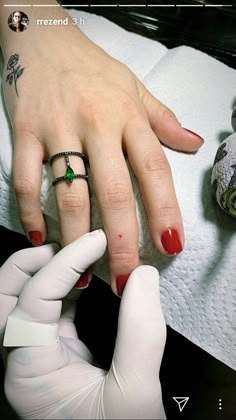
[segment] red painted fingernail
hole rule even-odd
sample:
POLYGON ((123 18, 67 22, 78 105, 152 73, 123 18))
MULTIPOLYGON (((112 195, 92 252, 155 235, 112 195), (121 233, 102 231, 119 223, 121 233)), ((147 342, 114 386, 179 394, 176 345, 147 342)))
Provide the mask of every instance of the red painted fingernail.
POLYGON ((161 240, 163 247, 169 255, 175 255, 181 252, 183 249, 177 230, 169 229, 163 233, 161 237, 161 240))
POLYGON ((204 139, 196 133, 190 130, 183 127, 185 130, 197 137, 203 142, 204 142, 204 139))
POLYGON ((42 235, 40 231, 32 231, 30 232, 29 233, 29 237, 31 242, 33 246, 41 246, 43 244, 42 235))
POLYGON ((84 289, 84 288, 88 287, 89 283, 90 283, 91 277, 92 276, 90 272, 87 270, 83 273, 82 274, 77 282, 74 287, 78 289, 84 289))
POLYGON ((122 296, 123 292, 124 289, 128 279, 131 273, 127 274, 126 274, 118 276, 116 279, 117 292, 120 297, 122 296))

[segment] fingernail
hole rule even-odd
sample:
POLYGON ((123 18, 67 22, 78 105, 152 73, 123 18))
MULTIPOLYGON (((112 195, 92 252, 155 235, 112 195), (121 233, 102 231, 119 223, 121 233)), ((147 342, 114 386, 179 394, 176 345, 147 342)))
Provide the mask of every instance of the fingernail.
POLYGON ((40 231, 32 231, 30 232, 29 233, 29 237, 31 242, 33 246, 41 246, 43 244, 42 235, 40 231))
POLYGON ((179 236, 177 231, 173 229, 169 229, 163 233, 161 237, 161 240, 163 247, 169 255, 175 255, 181 252, 183 249, 179 236))
POLYGON ((87 269, 83 274, 82 272, 82 274, 77 282, 74 287, 78 289, 82 289, 87 288, 90 282, 92 275, 87 269))
POLYGON ((131 273, 127 274, 126 274, 118 276, 116 279, 117 292, 120 297, 122 296, 123 292, 124 289, 127 281, 131 273))
POLYGON ((203 143, 204 141, 204 139, 196 133, 190 130, 183 127, 185 130, 199 138, 203 143))

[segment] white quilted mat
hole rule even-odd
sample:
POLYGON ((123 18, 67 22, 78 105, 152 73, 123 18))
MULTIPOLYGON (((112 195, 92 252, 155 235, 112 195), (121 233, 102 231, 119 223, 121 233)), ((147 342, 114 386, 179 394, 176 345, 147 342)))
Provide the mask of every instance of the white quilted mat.
MULTIPOLYGON (((183 154, 164 148, 172 168, 175 185, 183 217, 186 237, 186 244, 182 254, 174 258, 164 257, 156 251, 150 238, 146 216, 136 181, 131 172, 136 199, 140 231, 140 241, 139 246, 141 263, 155 265, 161 273, 161 299, 167 324, 218 359, 236 370, 236 295, 235 284, 236 260, 235 256, 236 242, 236 221, 222 213, 212 200, 210 188, 211 169, 218 146, 227 133, 232 133, 231 118, 232 107, 236 97, 236 71, 201 52, 184 46, 169 50, 159 43, 125 31, 102 17, 72 10, 71 15, 84 19, 84 24, 79 27, 93 40, 113 56, 127 64, 130 68, 145 84, 152 93, 174 111, 182 125, 200 134, 205 140, 205 144, 197 154, 183 154)), ((0 223, 13 230, 22 232, 18 219, 11 179, 12 157, 12 140, 10 128, 1 97, 0 115, 1 150, 0 155, 0 223)), ((48 192, 51 180, 51 176, 46 166, 43 174, 42 207, 47 218, 50 233, 48 238, 58 240, 58 233, 55 200, 53 189, 48 192)), ((106 256, 95 266, 95 272, 99 277, 108 282, 108 269, 106 256)), ((92 219, 93 229, 102 227, 94 195, 92 192, 92 219)))

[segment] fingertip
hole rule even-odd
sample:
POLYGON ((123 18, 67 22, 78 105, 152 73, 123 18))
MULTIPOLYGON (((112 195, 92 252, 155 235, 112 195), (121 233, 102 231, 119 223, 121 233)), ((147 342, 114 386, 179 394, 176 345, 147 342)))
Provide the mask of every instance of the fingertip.
POLYGON ((193 131, 188 129, 184 127, 181 127, 186 131, 192 136, 196 139, 200 141, 201 143, 201 145, 204 141, 204 139, 198 134, 193 131))
POLYGON ((53 243, 47 244, 44 246, 48 245, 50 246, 55 254, 59 252, 61 248, 61 247, 58 243, 54 242, 53 243))
POLYGON ((92 239, 93 241, 96 240, 97 244, 101 246, 106 248, 107 244, 107 239, 104 231, 102 230, 104 229, 98 229, 87 233, 80 238, 84 238, 87 237, 92 239))
POLYGON ((137 267, 131 274, 129 278, 129 284, 138 282, 137 283, 137 287, 144 289, 144 293, 146 289, 155 286, 155 287, 159 287, 159 272, 154 266, 148 265, 142 265, 138 267, 137 267))
POLYGON ((184 134, 184 138, 186 135, 186 141, 184 145, 183 143, 184 149, 184 151, 192 152, 196 152, 202 147, 204 143, 204 139, 198 134, 194 132, 193 131, 183 127, 181 127, 183 131, 184 134))
POLYGON ((192 153, 200 149, 204 143, 204 140, 202 136, 190 129, 183 127, 180 122, 172 111, 167 108, 163 113, 160 123, 159 119, 159 115, 155 120, 155 122, 151 124, 155 133, 162 143, 175 150, 192 153))
POLYGON ((144 276, 149 278, 152 280, 160 282, 159 281, 159 271, 154 266, 150 265, 141 265, 135 269, 130 277, 138 275, 141 278, 145 277, 144 276))
POLYGON ((154 332, 159 342, 160 334, 164 340, 165 334, 165 323, 160 296, 160 278, 158 270, 154 267, 150 265, 142 265, 133 270, 128 280, 122 296, 120 311, 122 311, 123 320, 129 318, 135 328, 137 325, 145 331, 144 334, 148 335, 147 329, 152 332, 150 338, 154 332), (158 326, 158 332, 156 331, 158 326))
POLYGON ((107 240, 106 235, 103 229, 100 229, 102 228, 96 230, 90 233, 93 234, 99 237, 100 236, 102 241, 105 241, 107 244, 107 240))
POLYGON ((121 297, 131 274, 139 265, 139 256, 137 251, 137 254, 133 254, 127 261, 115 261, 115 264, 110 263, 111 283, 111 287, 112 291, 116 296, 121 297))
POLYGON ((146 109, 147 114, 152 128, 155 134, 162 143, 171 148, 175 150, 186 152, 195 152, 204 144, 204 139, 197 133, 187 128, 182 127, 181 123, 178 119, 174 112, 166 106, 150 93, 140 81, 138 81, 138 88, 142 95, 142 100, 146 109))
POLYGON ((30 243, 35 247, 41 246, 46 243, 45 242, 47 238, 47 229, 42 212, 40 211, 42 210, 37 207, 36 208, 31 210, 29 215, 24 214, 24 217, 21 217, 21 209, 19 209, 20 213, 19 215, 20 217, 21 224, 25 233, 26 236, 30 243))
POLYGON ((60 261, 66 260, 72 264, 76 261, 76 265, 77 264, 81 263, 81 267, 79 268, 78 272, 83 272, 88 269, 88 267, 95 263, 99 259, 103 256, 106 250, 107 242, 106 237, 103 231, 101 229, 86 233, 75 240, 61 249, 60 254, 63 253, 63 259, 62 256, 57 257, 63 260, 60 261))
POLYGON ((126 274, 120 275, 116 278, 116 289, 112 283, 112 287, 113 285, 112 289, 115 293, 116 294, 120 297, 122 297, 123 292, 127 282, 130 276, 130 273, 126 274))
POLYGON ((152 238, 155 246, 162 255, 169 257, 173 257, 177 256, 183 252, 185 243, 185 237, 183 228, 179 227, 180 228, 173 227, 175 228, 165 228, 159 231, 158 229, 158 234, 152 234, 152 238))
POLYGON ((28 232, 28 236, 30 241, 32 245, 36 247, 39 246, 43 245, 43 238, 42 233, 38 230, 31 230, 33 231, 28 232))
MULTIPOLYGON (((135 279, 143 280, 148 278, 149 280, 147 281, 154 281, 158 283, 159 285, 159 274, 158 270, 154 267, 149 265, 142 265, 144 266, 139 266, 136 268, 130 273, 118 276, 116 279, 116 286, 115 288, 113 283, 112 288, 112 289, 115 294, 119 297, 122 297, 126 286, 128 282, 134 282, 138 281, 135 279)), ((148 286, 146 283, 144 287, 148 286)))

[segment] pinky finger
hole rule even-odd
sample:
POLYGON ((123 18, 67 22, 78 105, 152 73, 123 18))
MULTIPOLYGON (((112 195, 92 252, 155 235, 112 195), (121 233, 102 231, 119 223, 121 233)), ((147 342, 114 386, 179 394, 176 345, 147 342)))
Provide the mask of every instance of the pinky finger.
POLYGON ((47 235, 46 226, 41 209, 40 202, 42 172, 43 150, 40 144, 30 137, 23 140, 16 136, 16 140, 13 171, 14 185, 19 214, 19 218, 26 235, 31 242, 33 246, 39 246, 43 244, 47 235))

